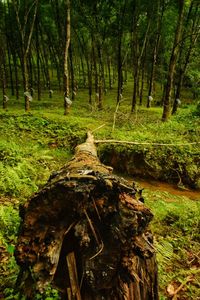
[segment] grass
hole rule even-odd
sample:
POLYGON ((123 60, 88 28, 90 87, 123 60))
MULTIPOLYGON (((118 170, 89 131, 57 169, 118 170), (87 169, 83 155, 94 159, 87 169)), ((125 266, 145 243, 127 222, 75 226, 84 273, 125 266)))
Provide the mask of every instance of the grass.
MULTIPOLYGON (((112 90, 106 96, 103 110, 99 111, 95 106, 89 106, 87 102, 87 91, 80 90, 68 116, 63 116, 63 104, 62 93, 56 92, 50 100, 44 92, 42 102, 35 100, 31 103, 31 113, 23 113, 23 98, 16 102, 11 96, 8 111, 0 110, 0 183, 1 205, 0 216, 2 251, 4 265, 0 270, 2 275, 1 288, 6 288, 7 299, 12 299, 12 289, 18 270, 13 254, 19 222, 18 211, 19 204, 25 202, 30 196, 44 185, 52 171, 60 168, 72 155, 74 147, 84 141, 87 130, 94 130, 100 126, 105 125, 93 133, 97 139, 106 139, 111 138, 121 140, 144 142, 175 143, 199 142, 200 125, 198 115, 195 114, 196 105, 186 105, 179 109, 178 114, 165 124, 161 120, 162 110, 159 106, 148 109, 143 106, 138 108, 134 114, 130 114, 131 92, 132 88, 130 84, 125 88, 124 99, 118 110, 114 131, 112 131, 114 111, 115 113, 116 90, 112 90)), ((198 230, 200 210, 199 202, 195 202, 185 197, 180 197, 164 192, 145 190, 144 195, 147 205, 153 210, 155 217, 151 227, 155 237, 155 243, 158 253, 161 295, 161 299, 167 299, 166 287, 170 284, 177 286, 189 275, 194 276, 194 281, 187 285, 187 289, 180 292, 182 300, 197 299, 199 283, 197 258, 199 243, 198 230)), ((127 155, 137 152, 143 154, 148 165, 155 169, 160 170, 164 169, 167 178, 174 168, 192 178, 196 177, 198 182, 199 145, 193 145, 182 147, 157 147, 144 145, 129 147, 122 145, 114 148, 119 153, 127 155)), ((112 150, 113 145, 98 146, 101 158, 108 151, 112 150)))
POLYGON ((161 299, 168 299, 167 287, 172 286, 176 289, 178 287, 189 277, 191 278, 191 282, 189 283, 180 291, 177 299, 185 300, 198 299, 200 286, 199 253, 200 238, 199 234, 200 218, 200 202, 192 200, 186 197, 173 195, 167 192, 145 190, 144 195, 147 204, 151 209, 155 216, 151 226, 155 240, 155 245, 157 252, 157 257, 159 269, 159 279, 161 299))

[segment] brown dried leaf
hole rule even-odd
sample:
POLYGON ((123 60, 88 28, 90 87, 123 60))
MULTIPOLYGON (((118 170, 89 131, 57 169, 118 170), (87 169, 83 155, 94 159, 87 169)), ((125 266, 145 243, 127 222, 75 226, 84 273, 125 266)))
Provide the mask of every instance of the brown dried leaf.
POLYGON ((167 291, 169 295, 169 296, 173 296, 175 294, 175 290, 176 288, 173 284, 169 284, 167 287, 167 291))

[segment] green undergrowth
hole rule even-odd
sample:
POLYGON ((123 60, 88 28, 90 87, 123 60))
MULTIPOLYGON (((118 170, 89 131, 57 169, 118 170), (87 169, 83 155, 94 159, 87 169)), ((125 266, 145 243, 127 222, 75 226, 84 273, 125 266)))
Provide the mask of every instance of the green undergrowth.
MULTIPOLYGON (((186 183, 194 187, 200 187, 199 172, 199 144, 184 144, 199 142, 200 124, 198 115, 195 114, 195 106, 191 106, 180 109, 177 115, 168 122, 164 123, 161 120, 161 108, 157 107, 153 107, 149 110, 144 107, 138 107, 134 114, 130 114, 130 110, 127 101, 123 102, 120 107, 116 119, 115 126, 113 126, 113 119, 115 107, 107 104, 104 109, 100 111, 89 106, 84 103, 80 103, 77 99, 69 115, 64 117, 60 106, 56 110, 49 106, 48 109, 36 105, 31 113, 24 114, 22 110, 13 109, 6 112, 0 112, 0 193, 15 196, 20 195, 26 197, 35 192, 38 188, 44 184, 52 170, 58 169, 71 155, 75 146, 84 140, 88 130, 93 131, 96 139, 110 139, 132 141, 140 143, 148 142, 148 145, 138 145, 132 146, 124 144, 98 144, 98 147, 100 155, 106 163, 110 164, 112 152, 115 151, 120 157, 124 157, 128 156, 129 164, 132 159, 130 153, 141 154, 145 164, 145 169, 149 171, 153 177, 178 182, 184 178, 188 179, 186 183), (176 146, 155 146, 151 143, 180 144, 176 146), (110 155, 106 156, 110 151, 110 155)), ((120 164, 117 165, 119 171, 129 171, 120 169, 120 164)))
POLYGON ((20 221, 18 207, 19 201, 12 199, 5 198, 1 198, 0 207, 0 246, 1 244, 0 251, 1 262, 0 269, 0 295, 3 297, 2 291, 6 296, 6 293, 13 290, 17 277, 19 270, 14 257, 14 253, 15 245, 19 228, 20 221))
POLYGON ((155 242, 154 243, 157 254, 157 257, 159 269, 159 282, 161 299, 170 299, 169 295, 167 292, 167 288, 169 285, 173 286, 175 290, 190 277, 191 280, 180 291, 177 299, 186 300, 198 299, 200 283, 199 256, 200 238, 200 234, 199 230, 200 226, 200 201, 195 201, 183 196, 176 196, 167 192, 153 191, 147 190, 143 192, 146 205, 149 206, 154 214, 154 218, 151 224, 151 228, 154 235, 155 242))

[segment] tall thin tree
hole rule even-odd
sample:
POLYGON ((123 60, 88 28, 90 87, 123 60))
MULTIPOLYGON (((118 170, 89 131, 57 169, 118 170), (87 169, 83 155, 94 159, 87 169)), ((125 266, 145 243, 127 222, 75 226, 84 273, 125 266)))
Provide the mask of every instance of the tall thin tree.
POLYGON ((174 78, 175 69, 176 65, 177 57, 178 57, 179 45, 181 38, 183 24, 184 16, 184 8, 185 0, 180 0, 178 1, 179 7, 179 11, 178 16, 176 29, 174 39, 173 48, 172 48, 170 60, 168 69, 167 80, 165 88, 165 95, 163 104, 163 108, 162 121, 166 121, 169 119, 171 112, 171 96, 174 78))
POLYGON ((69 76, 68 59, 69 54, 70 38, 70 0, 66 0, 66 39, 64 55, 64 115, 67 115, 68 111, 69 113, 69 108, 70 104, 69 100, 68 100, 70 96, 69 80, 69 76))

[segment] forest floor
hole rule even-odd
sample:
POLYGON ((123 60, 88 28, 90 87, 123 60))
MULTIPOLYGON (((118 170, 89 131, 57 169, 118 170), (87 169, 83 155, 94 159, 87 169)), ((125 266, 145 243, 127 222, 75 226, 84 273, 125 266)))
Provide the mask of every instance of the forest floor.
MULTIPOLYGON (((0 111, 0 216, 0 238, 2 242, 0 249, 1 266, 0 271, 2 279, 0 283, 1 289, 0 298, 13 299, 13 286, 18 270, 13 255, 19 223, 18 210, 19 204, 25 202, 30 196, 44 185, 52 171, 59 169, 73 154, 73 150, 76 145, 84 141, 87 130, 93 131, 96 139, 110 139, 143 142, 147 142, 151 145, 141 145, 133 146, 119 145, 115 146, 108 144, 98 144, 99 157, 108 165, 112 154, 120 158, 135 152, 145 155, 146 169, 148 164, 152 170, 161 169, 167 165, 166 178, 161 179, 170 181, 186 191, 185 195, 179 195, 166 191, 149 187, 145 188, 143 192, 146 205, 152 209, 154 217, 151 227, 155 237, 155 244, 159 266, 160 299, 172 299, 173 293, 177 293, 177 299, 194 300, 199 299, 200 277, 199 227, 200 217, 200 194, 194 199, 187 194, 188 185, 183 182, 184 174, 191 178, 190 182, 197 188, 200 187, 198 168, 199 158, 199 144, 183 145, 187 143, 198 143, 200 130, 199 113, 194 105, 184 104, 168 123, 161 122, 162 111, 160 107, 154 107, 147 109, 143 106, 138 108, 135 114, 130 114, 130 100, 126 99, 126 93, 116 115, 116 108, 112 101, 107 101, 104 109, 99 112, 95 106, 90 106, 81 100, 86 98, 86 92, 82 91, 74 102, 69 115, 63 117, 62 95, 54 93, 53 99, 48 99, 45 94, 43 102, 33 101, 31 113, 25 114, 23 110, 22 102, 13 101, 8 111, 0 111), (153 147, 151 143, 182 144, 181 146, 169 147, 153 147), (176 174, 175 179, 169 177, 171 173, 176 174), (114 124, 114 114, 116 119, 114 124)), ((130 165, 128 169, 118 168, 118 171, 130 172, 130 165)), ((128 155, 125 159, 131 159, 128 155)))

